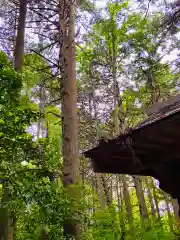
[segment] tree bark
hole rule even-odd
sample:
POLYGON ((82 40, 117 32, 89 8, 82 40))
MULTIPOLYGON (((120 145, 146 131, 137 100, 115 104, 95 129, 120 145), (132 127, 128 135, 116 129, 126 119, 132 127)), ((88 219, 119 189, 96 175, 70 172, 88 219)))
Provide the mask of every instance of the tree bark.
POLYGON ((165 200, 166 208, 168 215, 168 219, 170 230, 173 231, 172 217, 169 205, 169 201, 167 193, 163 192, 163 195, 165 200))
POLYGON ((101 183, 101 176, 100 178, 101 174, 96 173, 97 190, 99 197, 100 208, 103 210, 103 208, 104 210, 106 206, 105 199, 104 190, 103 192, 104 188, 101 183))
MULTIPOLYGON (((45 91, 43 86, 40 86, 39 95, 39 101, 40 99, 39 105, 39 109, 40 113, 43 113, 44 112, 45 102, 45 91)), ((39 119, 38 121, 37 130, 37 138, 39 139, 40 137, 44 137, 46 136, 45 131, 45 129, 43 125, 43 119, 39 119)))
POLYGON ((24 57, 24 44, 25 28, 25 24, 27 8, 27 0, 20 0, 20 6, 18 22, 17 33, 15 49, 14 54, 14 69, 17 71, 22 72, 24 57))
POLYGON ((104 191, 105 198, 108 206, 110 206, 112 204, 112 200, 110 192, 108 186, 107 179, 104 174, 101 174, 100 176, 101 178, 104 191))
POLYGON ((154 183, 152 177, 150 181, 151 183, 151 187, 153 191, 153 195, 156 208, 157 218, 160 222, 161 219, 160 214, 159 205, 156 192, 156 186, 155 188, 154 183))
POLYGON ((117 187, 117 197, 118 203, 119 217, 120 225, 121 235, 121 239, 124 240, 125 234, 125 223, 124 218, 123 205, 123 201, 122 190, 118 177, 118 175, 116 175, 117 187))
POLYGON ((176 221, 177 228, 180 232, 180 222, 179 211, 179 207, 178 203, 176 199, 172 199, 172 203, 174 214, 176 221))
POLYGON ((153 201, 153 197, 151 191, 150 185, 149 182, 148 177, 144 177, 147 190, 148 194, 148 197, 151 209, 151 214, 153 222, 157 221, 156 220, 156 213, 153 201))
MULTIPOLYGON (((12 216, 10 211, 9 211, 8 207, 4 207, 0 209, 0 240, 11 240, 13 239, 14 225, 14 220, 15 220, 12 216)), ((4 205, 8 204, 9 200, 9 186, 8 181, 7 181, 3 183, 3 193, 2 202, 4 205)))
MULTIPOLYGON (((59 1, 59 19, 60 27, 59 31, 60 51, 59 60, 63 58, 63 67, 60 61, 60 86, 62 90, 61 110, 62 116, 62 133, 63 139, 62 143, 63 163, 63 182, 64 186, 68 189, 69 193, 69 197, 79 197, 74 195, 71 190, 71 185, 77 183, 79 179, 79 161, 77 153, 77 101, 76 78, 76 71, 75 48, 75 1, 59 1)), ((77 240, 79 237, 79 229, 76 223, 72 219, 68 219, 68 220, 64 225, 64 237, 74 236, 77 240)))
POLYGON ((64 186, 68 186, 70 184, 76 184, 78 177, 78 173, 79 163, 77 155, 77 106, 76 75, 76 69, 75 50, 75 46, 74 37, 75 39, 74 30, 74 4, 69 4, 68 9, 69 7, 69 27, 67 36, 66 41, 63 41, 63 45, 61 51, 61 55, 64 59, 64 68, 61 72, 62 77, 60 80, 61 88, 63 89, 62 102, 62 109, 61 107, 62 115, 62 121, 63 143, 63 148, 62 146, 64 161, 63 173, 64 175, 63 179, 64 181, 64 186))
POLYGON ((132 212, 132 207, 130 199, 130 195, 129 194, 127 182, 126 177, 127 176, 123 175, 120 177, 119 178, 120 183, 122 183, 123 189, 122 188, 125 204, 127 213, 127 217, 130 229, 131 234, 134 235, 133 217, 132 212))
POLYGON ((145 200, 142 187, 142 183, 140 177, 138 176, 133 176, 134 184, 135 184, 136 194, 138 200, 140 212, 140 214, 142 221, 147 220, 149 224, 149 220, 148 213, 145 200))

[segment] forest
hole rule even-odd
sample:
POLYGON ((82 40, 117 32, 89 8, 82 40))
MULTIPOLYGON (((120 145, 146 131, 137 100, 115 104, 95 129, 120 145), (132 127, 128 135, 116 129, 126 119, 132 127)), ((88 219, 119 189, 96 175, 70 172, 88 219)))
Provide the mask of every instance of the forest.
POLYGON ((97 145, 100 139, 113 139, 143 121, 146 117, 145 109, 156 103, 179 93, 180 75, 180 34, 180 1, 151 0, 37 0, 2 0, 0 4, 0 240, 68 240, 72 239, 83 240, 130 240, 134 239, 155 240, 171 240, 180 239, 180 219, 178 213, 178 201, 160 189, 158 181, 152 177, 94 173, 90 159, 85 158, 84 152, 97 145))

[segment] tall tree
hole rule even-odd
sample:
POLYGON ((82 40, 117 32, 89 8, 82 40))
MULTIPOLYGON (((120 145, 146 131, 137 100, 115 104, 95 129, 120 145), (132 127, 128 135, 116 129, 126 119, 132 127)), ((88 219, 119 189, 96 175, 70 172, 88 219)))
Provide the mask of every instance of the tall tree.
POLYGON ((133 178, 135 185, 136 193, 139 204, 140 211, 140 215, 142 219, 142 223, 147 220, 149 224, 149 220, 148 213, 145 200, 143 192, 142 183, 142 181, 140 177, 138 176, 133 176, 133 178))
MULTIPOLYGON (((59 44, 60 48, 59 55, 59 63, 60 75, 59 84, 62 91, 61 109, 62 121, 62 133, 63 141, 62 145, 63 161, 63 183, 66 188, 68 188, 70 196, 72 194, 70 189, 72 184, 76 184, 78 180, 79 168, 79 161, 77 149, 77 101, 76 78, 75 39, 75 15, 76 5, 75 1, 59 1, 59 22, 60 26, 59 31, 59 44)), ((69 219, 67 223, 64 227, 64 236, 73 236, 77 238, 79 237, 78 227, 76 223, 69 219)))
MULTIPOLYGON (((26 1, 21 0, 20 3, 19 14, 18 25, 16 41, 15 47, 14 58, 14 69, 20 72, 22 71, 24 55, 24 41, 25 25, 27 6, 27 1, 25 0, 26 1)), ((1 211, 5 211, 4 224, 5 222, 4 227, 3 234, 2 238, 4 238, 4 240, 9 240, 13 239, 13 233, 15 221, 15 217, 7 206, 1 211)), ((3 185, 3 190, 4 194, 3 197, 3 201, 6 205, 9 201, 9 197, 10 193, 9 187, 10 189, 9 183, 7 180, 3 185)))
POLYGON ((19 7, 19 15, 18 20, 17 33, 15 46, 14 55, 14 69, 21 72, 23 67, 24 55, 24 45, 25 27, 26 16, 27 8, 27 0, 20 0, 19 7))

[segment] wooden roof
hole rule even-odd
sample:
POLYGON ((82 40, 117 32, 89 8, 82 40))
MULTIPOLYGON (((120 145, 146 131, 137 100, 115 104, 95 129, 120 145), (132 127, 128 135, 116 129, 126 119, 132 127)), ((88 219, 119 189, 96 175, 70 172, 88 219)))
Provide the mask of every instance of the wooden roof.
POLYGON ((103 173, 126 174, 135 175, 152 176, 159 180, 161 185, 160 187, 167 192, 174 196, 178 194, 176 189, 175 182, 180 180, 179 174, 180 164, 180 94, 173 99, 169 100, 153 106, 149 112, 149 117, 137 127, 127 133, 109 141, 101 140, 98 146, 84 153, 85 156, 91 159, 94 171, 103 173))

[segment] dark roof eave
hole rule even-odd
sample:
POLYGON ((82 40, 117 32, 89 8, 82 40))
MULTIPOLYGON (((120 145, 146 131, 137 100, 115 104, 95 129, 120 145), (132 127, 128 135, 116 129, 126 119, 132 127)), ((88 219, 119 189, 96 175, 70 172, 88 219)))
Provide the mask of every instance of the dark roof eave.
POLYGON ((117 137, 117 138, 105 141, 102 141, 100 140, 98 145, 95 147, 91 149, 84 152, 83 155, 88 158, 92 158, 94 154, 92 153, 94 152, 100 148, 106 147, 107 149, 108 145, 111 145, 116 144, 116 142, 121 142, 125 141, 125 139, 133 134, 133 135, 143 130, 158 124, 162 122, 170 119, 180 114, 180 109, 176 109, 168 114, 157 118, 153 121, 148 122, 140 125, 133 129, 131 129, 126 133, 117 137))

